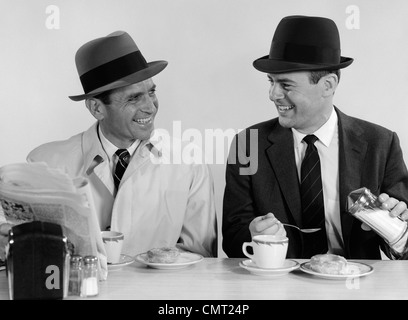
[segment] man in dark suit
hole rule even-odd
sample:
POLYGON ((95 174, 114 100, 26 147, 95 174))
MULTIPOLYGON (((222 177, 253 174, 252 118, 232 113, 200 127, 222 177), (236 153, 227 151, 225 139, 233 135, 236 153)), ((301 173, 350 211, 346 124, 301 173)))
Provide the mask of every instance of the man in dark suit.
POLYGON ((266 74, 271 83, 269 95, 277 109, 279 117, 255 125, 239 133, 232 144, 226 171, 226 183, 223 207, 223 249, 229 257, 243 257, 242 244, 258 234, 285 234, 289 237, 288 258, 310 258, 313 254, 332 253, 355 259, 381 259, 381 250, 391 259, 407 259, 406 241, 402 251, 395 251, 376 233, 348 212, 347 199, 350 192, 365 186, 378 196, 383 208, 389 209, 394 219, 408 220, 408 174, 397 134, 381 126, 348 116, 333 105, 333 97, 340 79, 340 70, 350 65, 354 59, 340 56, 340 41, 337 27, 332 20, 320 17, 290 16, 281 20, 276 30, 271 47, 270 54, 254 61, 254 68, 266 74), (305 227, 307 218, 302 213, 301 166, 308 145, 302 138, 312 134, 318 139, 314 144, 320 157, 322 202, 322 223, 315 226, 322 229, 313 234, 300 233, 296 228, 283 227, 282 222, 305 227), (319 248, 308 250, 317 244, 319 248))

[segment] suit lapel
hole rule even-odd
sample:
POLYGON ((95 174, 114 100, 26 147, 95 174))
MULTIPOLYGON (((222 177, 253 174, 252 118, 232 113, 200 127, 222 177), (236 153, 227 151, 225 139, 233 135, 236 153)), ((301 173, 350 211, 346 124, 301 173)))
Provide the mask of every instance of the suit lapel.
POLYGON ((351 214, 347 212, 347 196, 352 191, 362 187, 362 168, 368 147, 367 143, 362 137, 362 129, 350 118, 336 109, 339 119, 339 174, 340 197, 339 199, 343 238, 346 250, 348 250, 352 225, 355 219, 351 214))
POLYGON ((113 196, 114 191, 114 187, 112 182, 110 182, 111 176, 111 172, 109 166, 109 161, 104 150, 103 149, 98 136, 98 123, 96 122, 93 126, 84 133, 82 142, 84 161, 84 168, 86 176, 90 176, 93 172, 97 176, 113 196))
POLYGON ((272 144, 265 150, 268 157, 285 200, 289 208, 294 219, 298 225, 301 225, 301 206, 298 177, 295 161, 293 137, 291 130, 278 126, 276 130, 269 135, 268 139, 272 144))

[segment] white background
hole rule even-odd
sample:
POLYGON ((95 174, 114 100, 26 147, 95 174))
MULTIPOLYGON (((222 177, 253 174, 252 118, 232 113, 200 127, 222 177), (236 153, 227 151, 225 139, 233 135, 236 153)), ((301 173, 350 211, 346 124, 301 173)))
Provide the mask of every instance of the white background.
MULTIPOLYGON (((72 102, 67 96, 83 93, 74 62, 75 51, 85 42, 118 30, 127 31, 134 39, 147 61, 168 60, 169 66, 155 78, 160 107, 155 126, 173 132, 173 121, 180 121, 182 132, 193 127, 204 134, 205 129, 237 130, 277 116, 276 110, 268 98, 269 84, 265 75, 252 67, 253 60, 269 53, 270 42, 278 22, 285 16, 293 14, 323 16, 333 19, 338 24, 342 45, 342 55, 355 58, 354 64, 342 71, 342 77, 335 98, 335 104, 345 113, 371 121, 392 129, 399 135, 405 159, 408 151, 408 2, 404 0, 308 0, 117 0, 53 0, 3 0, 0 4, 0 134, 0 166, 15 162, 24 162, 28 151, 47 141, 65 139, 88 128, 95 121, 82 102, 72 102), (346 10, 351 7, 359 9, 359 29, 354 29, 345 23, 352 13, 346 10), (51 4, 59 8, 59 20, 51 21, 47 9, 51 4), (52 22, 59 25, 59 29, 50 29, 52 22)), ((211 166, 214 178, 219 224, 221 228, 222 199, 224 188, 225 161, 216 165, 215 156, 211 166)), ((227 144, 223 160, 227 156, 227 144)))

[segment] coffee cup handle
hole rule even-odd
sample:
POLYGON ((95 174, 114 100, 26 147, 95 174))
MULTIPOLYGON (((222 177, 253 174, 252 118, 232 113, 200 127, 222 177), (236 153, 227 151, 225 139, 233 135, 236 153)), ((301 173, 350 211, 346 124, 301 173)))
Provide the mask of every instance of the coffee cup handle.
POLYGON ((247 252, 247 247, 249 247, 247 246, 252 247, 252 242, 244 242, 242 246, 242 250, 245 256, 247 256, 247 257, 252 259, 253 258, 253 254, 251 254, 247 252))

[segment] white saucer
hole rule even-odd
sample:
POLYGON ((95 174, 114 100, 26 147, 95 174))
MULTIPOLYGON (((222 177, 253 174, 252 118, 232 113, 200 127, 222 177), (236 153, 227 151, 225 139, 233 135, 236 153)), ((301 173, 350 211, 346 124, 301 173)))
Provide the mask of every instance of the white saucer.
POLYGON ((140 262, 150 267, 158 269, 167 269, 165 270, 174 269, 181 269, 187 267, 191 265, 199 262, 203 260, 203 256, 202 256, 198 254, 187 252, 181 252, 179 256, 175 262, 173 263, 153 263, 149 262, 147 255, 147 253, 143 253, 136 256, 136 261, 140 262))
POLYGON ((315 271, 310 268, 310 262, 306 262, 301 264, 300 266, 300 270, 304 272, 321 278, 333 280, 339 280, 355 278, 365 276, 370 274, 374 271, 373 267, 363 263, 353 262, 348 261, 349 265, 353 266, 353 272, 350 274, 342 275, 328 274, 320 273, 315 271))
POLYGON ((134 262, 135 259, 132 257, 121 253, 120 260, 118 263, 108 264, 108 271, 112 271, 117 270, 121 268, 134 262))
POLYGON ((284 264, 283 267, 277 268, 266 269, 264 268, 260 268, 251 260, 246 260, 242 261, 239 263, 240 267, 241 267, 247 270, 256 275, 264 276, 273 277, 281 276, 299 268, 299 264, 298 262, 293 260, 287 259, 284 264))

